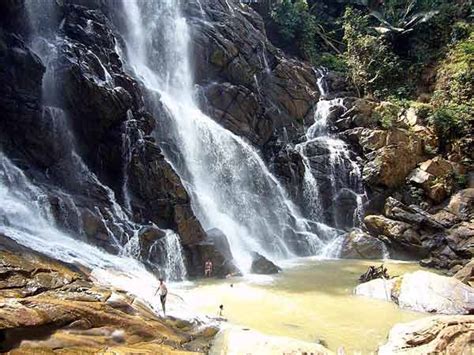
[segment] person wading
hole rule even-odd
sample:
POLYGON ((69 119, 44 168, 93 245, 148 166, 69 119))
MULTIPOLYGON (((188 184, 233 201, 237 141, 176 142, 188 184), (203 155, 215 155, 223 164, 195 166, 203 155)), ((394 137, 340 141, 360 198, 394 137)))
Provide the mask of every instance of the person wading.
POLYGON ((212 275, 213 268, 213 264, 211 260, 209 258, 205 263, 204 273, 205 277, 211 277, 212 275))
POLYGON ((162 278, 159 279, 160 283, 159 286, 155 294, 155 296, 157 292, 159 294, 162 307, 164 316, 166 316, 166 299, 168 291, 167 287, 162 278))

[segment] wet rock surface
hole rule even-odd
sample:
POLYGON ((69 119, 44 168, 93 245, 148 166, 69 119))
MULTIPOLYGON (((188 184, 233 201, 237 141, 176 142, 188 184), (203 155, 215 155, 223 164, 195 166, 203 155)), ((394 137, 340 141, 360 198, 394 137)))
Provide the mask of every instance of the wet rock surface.
POLYGON ((184 8, 192 20, 191 24, 195 30, 193 47, 198 84, 202 87, 209 109, 203 105, 214 119, 237 135, 245 137, 259 147, 269 142, 271 136, 275 134, 281 138, 283 127, 293 137, 302 130, 302 125, 319 97, 315 74, 310 66, 303 62, 288 58, 284 53, 272 45, 266 36, 262 18, 251 8, 236 2, 229 2, 222 0, 211 0, 200 3, 192 1, 184 8))
POLYGON ((258 253, 254 253, 250 272, 256 274, 262 274, 266 275, 279 273, 281 270, 281 268, 274 264, 274 263, 258 253))
POLYGON ((206 231, 207 240, 185 246, 185 251, 187 255, 187 259, 190 264, 188 269, 191 270, 190 275, 192 277, 200 277, 204 275, 204 268, 206 261, 210 260, 212 263, 212 277, 223 278, 230 276, 236 276, 241 275, 241 272, 235 264, 228 240, 225 234, 220 230, 214 227, 213 229, 206 231))
POLYGON ((3 5, 16 17, 31 20, 30 26, 14 26, 14 21, 0 31, 3 69, 0 74, 1 92, 0 103, 2 110, 0 141, 4 153, 16 160, 30 178, 46 192, 57 224, 68 232, 115 254, 118 248, 116 241, 123 244, 132 237, 137 224, 155 223, 159 228, 173 229, 181 235, 183 244, 197 242, 205 238, 205 234, 190 205, 190 199, 179 177, 165 159, 158 145, 150 135, 155 128, 155 117, 145 110, 141 84, 124 69, 119 45, 122 40, 111 21, 114 13, 107 2, 87 1, 67 1, 48 5, 56 18, 56 28, 47 29, 52 32, 38 33, 44 28, 39 24, 49 22, 47 11, 19 1, 3 5), (27 17, 27 6, 32 6, 34 16, 27 17))
POLYGON ((0 332, 3 338, 0 344, 0 350, 12 353, 66 353, 77 352, 85 354, 107 351, 122 353, 139 352, 143 351, 164 354, 181 353, 185 351, 192 353, 205 353, 209 347, 209 342, 218 330, 171 318, 166 319, 158 318, 146 304, 119 290, 114 290, 95 285, 83 271, 73 266, 57 262, 15 245, 2 238, 0 248, 0 332), (6 250, 18 248, 17 252, 6 250))
MULTIPOLYGON (((118 49, 122 41, 114 25, 123 21, 107 1, 68 1, 56 5, 59 37, 33 46, 40 56, 34 54, 27 35, 28 29, 13 20, 5 24, 2 33, 2 61, 6 70, 1 73, 3 109, 1 142, 6 152, 26 166, 31 166, 27 173, 39 183, 54 181, 48 193, 55 206, 55 216, 59 224, 70 232, 79 233, 85 223, 87 241, 114 252, 109 230, 126 240, 132 235, 132 228, 121 221, 124 230, 117 230, 110 194, 101 184, 109 185, 131 221, 176 230, 180 235, 183 245, 196 245, 206 240, 206 236, 191 207, 190 198, 181 180, 169 165, 152 132, 167 125, 167 113, 158 107, 154 116, 144 108, 148 98, 143 96, 142 84, 131 76, 118 49), (72 183, 71 173, 82 165, 81 181, 72 183), (41 95, 41 80, 55 95, 41 95), (44 57, 52 43, 59 49, 53 56, 44 57), (51 86, 51 75, 61 79, 51 86)), ((249 7, 222 0, 187 1, 184 11, 193 29, 193 51, 195 79, 201 93, 202 107, 220 124, 259 148, 272 170, 287 189, 293 201, 306 208, 303 196, 304 166, 300 155, 293 148, 307 127, 313 123, 315 106, 320 96, 317 81, 319 74, 306 63, 290 58, 268 41, 262 18, 249 7)), ((368 219, 367 230, 388 244, 394 257, 427 258, 423 264, 448 269, 466 263, 470 257, 471 221, 455 206, 438 208, 457 190, 454 175, 466 172, 466 167, 443 156, 433 156, 430 152, 438 143, 434 134, 412 110, 405 110, 388 129, 380 124, 380 114, 391 105, 354 97, 352 90, 343 77, 333 73, 326 73, 326 98, 342 97, 345 107, 331 112, 329 130, 345 140, 352 147, 351 158, 361 166, 368 197, 364 209, 369 216, 381 214, 387 197, 391 195, 407 206, 414 204, 431 214, 445 229, 418 226, 419 220, 387 215, 368 219)), ((343 228, 352 225, 357 202, 351 191, 340 191, 332 209, 332 199, 322 195, 322 221, 343 228)), ((332 183, 321 167, 329 165, 330 153, 323 143, 315 141, 305 148, 322 194, 327 194, 332 183)), ((25 16, 25 8, 20 1, 5 5, 7 12, 17 17, 25 16)), ((463 205, 473 198, 465 193, 463 205)))

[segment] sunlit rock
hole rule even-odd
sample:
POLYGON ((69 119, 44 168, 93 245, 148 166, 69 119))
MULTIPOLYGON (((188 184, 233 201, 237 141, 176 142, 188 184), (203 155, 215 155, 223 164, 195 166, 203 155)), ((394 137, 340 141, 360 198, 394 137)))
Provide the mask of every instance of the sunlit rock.
POLYGON ((328 355, 333 353, 320 344, 301 341, 285 337, 271 336, 247 329, 242 329, 232 328, 227 330, 222 331, 217 335, 209 354, 214 355, 226 354, 229 355, 252 354, 272 355, 289 354, 301 354, 328 355))
POLYGON ((368 297, 381 300, 388 301, 392 301, 392 292, 394 288, 397 281, 396 279, 389 279, 389 280, 378 278, 380 279, 375 279, 365 283, 359 285, 355 288, 354 293, 355 295, 368 297))
POLYGON ((407 323, 396 324, 389 333, 388 342, 379 348, 378 355, 404 354, 471 354, 473 350, 474 322, 474 316, 437 316, 422 319, 407 323))
POLYGON ((458 271, 456 273, 454 276, 457 279, 473 287, 474 283, 474 260, 471 260, 470 262, 458 271))
POLYGON ((111 291, 105 287, 96 285, 90 281, 88 275, 67 265, 23 249, 19 252, 7 252, 0 249, 0 351, 12 350, 27 353, 62 351, 68 353, 75 351, 82 353, 98 353, 106 347, 114 353, 138 353, 147 352, 159 354, 172 354, 186 351, 202 353, 207 351, 210 341, 217 331, 214 327, 202 326, 182 320, 159 318, 150 308, 150 304, 144 304, 131 295, 119 290, 111 291))
POLYGON ((389 280, 378 279, 367 282, 356 287, 355 294, 379 299, 392 300, 402 308, 423 312, 443 314, 471 314, 474 310, 474 288, 469 286, 454 278, 438 275, 430 272, 422 271, 404 274, 403 276, 389 280))

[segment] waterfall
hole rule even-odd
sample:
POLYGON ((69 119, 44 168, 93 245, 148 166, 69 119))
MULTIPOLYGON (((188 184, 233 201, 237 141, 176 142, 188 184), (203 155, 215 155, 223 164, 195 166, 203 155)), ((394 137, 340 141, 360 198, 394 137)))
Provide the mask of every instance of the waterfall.
MULTIPOLYGON (((360 225, 363 214, 363 204, 365 197, 365 192, 362 182, 361 170, 358 165, 352 158, 347 144, 330 133, 331 116, 335 114, 339 117, 346 109, 342 98, 326 99, 328 92, 328 86, 325 79, 327 72, 321 69, 318 73, 318 87, 321 94, 321 98, 316 107, 313 124, 307 129, 305 141, 295 146, 301 157, 305 168, 303 186, 303 194, 304 202, 307 212, 312 219, 331 225, 337 228, 349 228, 360 225), (342 215, 336 203, 341 199, 350 200, 354 206, 349 216, 342 215), (329 213, 331 218, 325 218, 323 212, 329 213)), ((335 256, 332 252, 340 243, 339 239, 331 242, 322 253, 327 256, 335 256)))
MULTIPOLYGON (((65 22, 59 7, 55 2, 27 1, 25 4, 31 29, 30 40, 31 49, 41 58, 46 67, 42 85, 43 107, 42 124, 52 132, 51 138, 55 143, 54 148, 62 153, 58 162, 47 171, 46 178, 55 181, 55 194, 60 196, 58 203, 59 217, 53 218, 50 212, 51 208, 48 202, 50 191, 34 185, 0 152, 2 158, 3 176, 8 178, 13 170, 23 183, 22 187, 2 187, 5 196, 17 196, 8 201, 15 206, 19 206, 26 211, 25 216, 36 222, 35 215, 42 213, 43 219, 38 222, 38 229, 25 230, 28 219, 23 224, 10 224, 12 218, 7 214, 4 220, 0 220, 0 227, 5 231, 5 235, 26 246, 61 260, 67 259, 92 268, 104 269, 106 265, 96 260, 112 260, 108 266, 114 270, 126 270, 120 267, 121 260, 125 260, 124 267, 132 263, 134 276, 138 278, 144 269, 138 262, 150 262, 143 258, 150 250, 140 251, 139 232, 142 226, 131 221, 128 214, 117 201, 113 190, 101 182, 95 173, 91 171, 78 152, 74 134, 69 124, 68 114, 63 110, 63 103, 60 98, 60 83, 55 76, 57 62, 62 45, 70 45, 61 30, 65 22), (114 247, 119 257, 110 255, 82 242, 75 242, 72 238, 85 239, 82 222, 81 212, 75 202, 75 197, 95 194, 106 202, 98 206, 89 206, 101 220, 109 239, 108 243, 114 247), (77 225, 74 229, 68 225, 67 216, 63 216, 65 206, 76 215, 77 225), (48 251, 47 245, 42 244, 49 242, 49 234, 56 236, 58 246, 48 251), (29 204, 27 194, 34 201, 36 210, 29 204), (41 205, 35 195, 44 196, 41 205), (23 193, 26 187, 31 190, 29 194, 23 193), (16 195, 10 189, 20 189, 16 195), (62 222, 61 226, 56 226, 58 219, 62 222), (34 238, 25 237, 34 233, 34 238), (87 258, 88 251, 93 259, 87 258), (85 250, 75 250, 80 247, 85 250)), ((156 252, 167 257, 161 265, 152 265, 162 276, 172 280, 183 280, 186 274, 181 249, 174 244, 179 243, 179 236, 166 230, 168 243, 160 244, 156 252), (172 257, 167 256, 168 251, 162 249, 169 246, 179 255, 172 257)), ((136 126, 132 113, 128 112, 127 119, 124 123, 122 139, 123 179, 122 185, 123 203, 126 210, 130 212, 130 199, 128 189, 128 170, 134 144, 142 145, 143 138, 136 126)), ((114 79, 96 54, 89 49, 86 54, 93 56, 103 71, 103 76, 99 75, 92 78, 96 84, 112 90, 114 86, 114 79)), ((91 30, 91 24, 88 20, 86 30, 91 30)))
POLYGON ((162 103, 169 118, 166 122, 162 111, 155 111, 158 126, 156 133, 167 159, 180 175, 192 197, 193 209, 205 229, 218 228, 227 236, 235 261, 243 271, 249 270, 252 259, 252 252, 256 251, 272 259, 289 257, 298 254, 314 254, 319 250, 321 242, 311 230, 308 223, 289 199, 283 188, 267 168, 256 150, 242 139, 223 128, 199 109, 194 97, 193 77, 190 62, 190 30, 185 18, 181 14, 179 0, 148 1, 124 0, 126 56, 128 65, 137 78, 141 79, 153 100, 162 103))
POLYGON ((162 249, 165 251, 165 262, 164 264, 166 272, 171 275, 181 275, 181 279, 184 279, 186 275, 186 270, 184 261, 183 257, 183 253, 179 238, 177 234, 171 230, 167 230, 163 242, 164 245, 162 249))

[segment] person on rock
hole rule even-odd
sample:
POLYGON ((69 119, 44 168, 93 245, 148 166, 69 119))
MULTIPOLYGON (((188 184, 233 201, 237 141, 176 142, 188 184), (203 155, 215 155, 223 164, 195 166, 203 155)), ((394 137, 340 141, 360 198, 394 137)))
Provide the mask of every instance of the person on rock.
POLYGON ((166 284, 164 282, 163 278, 161 278, 159 279, 160 283, 159 286, 155 294, 155 296, 157 292, 159 294, 162 307, 164 316, 166 317, 166 299, 168 291, 166 284))
POLYGON ((211 260, 209 259, 205 262, 204 275, 206 277, 211 277, 212 275, 213 268, 213 264, 211 260))

